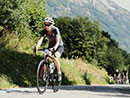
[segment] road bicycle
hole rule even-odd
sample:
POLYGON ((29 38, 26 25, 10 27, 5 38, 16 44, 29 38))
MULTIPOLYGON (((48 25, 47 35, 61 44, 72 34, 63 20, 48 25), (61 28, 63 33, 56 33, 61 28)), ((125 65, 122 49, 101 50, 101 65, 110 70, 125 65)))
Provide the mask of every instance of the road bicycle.
POLYGON ((128 84, 129 82, 128 76, 123 76, 122 80, 123 84, 128 84))
MULTIPOLYGON (((44 93, 46 91, 47 87, 52 86, 53 91, 56 92, 58 91, 61 85, 62 79, 59 81, 58 78, 58 73, 56 65, 57 63, 54 61, 53 56, 55 56, 55 55, 54 51, 53 53, 48 50, 50 49, 40 49, 37 51, 42 51, 44 55, 44 59, 41 60, 38 66, 37 70, 37 74, 36 78, 37 82, 37 89, 39 93, 40 94, 44 93)), ((35 55, 37 55, 36 53, 35 51, 35 55)))
POLYGON ((116 84, 121 84, 121 77, 119 76, 114 76, 114 80, 116 84))

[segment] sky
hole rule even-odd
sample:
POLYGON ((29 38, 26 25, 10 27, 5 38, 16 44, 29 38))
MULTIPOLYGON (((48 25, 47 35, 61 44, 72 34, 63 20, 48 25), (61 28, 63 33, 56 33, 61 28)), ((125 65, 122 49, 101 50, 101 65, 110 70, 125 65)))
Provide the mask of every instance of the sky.
POLYGON ((130 11, 130 0, 111 0, 113 1, 122 7, 130 11))

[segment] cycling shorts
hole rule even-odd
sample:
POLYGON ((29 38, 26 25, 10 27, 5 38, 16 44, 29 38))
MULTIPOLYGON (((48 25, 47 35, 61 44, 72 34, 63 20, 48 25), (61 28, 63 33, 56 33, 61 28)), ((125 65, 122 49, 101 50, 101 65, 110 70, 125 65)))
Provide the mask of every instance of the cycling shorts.
POLYGON ((55 55, 57 59, 60 58, 64 50, 64 46, 58 46, 58 48, 56 50, 55 55))

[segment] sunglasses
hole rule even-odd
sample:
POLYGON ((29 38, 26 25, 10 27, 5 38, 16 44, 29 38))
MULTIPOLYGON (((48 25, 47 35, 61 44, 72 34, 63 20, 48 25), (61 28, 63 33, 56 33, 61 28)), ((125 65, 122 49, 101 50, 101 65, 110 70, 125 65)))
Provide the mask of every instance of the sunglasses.
POLYGON ((49 27, 51 24, 44 24, 44 25, 49 27))

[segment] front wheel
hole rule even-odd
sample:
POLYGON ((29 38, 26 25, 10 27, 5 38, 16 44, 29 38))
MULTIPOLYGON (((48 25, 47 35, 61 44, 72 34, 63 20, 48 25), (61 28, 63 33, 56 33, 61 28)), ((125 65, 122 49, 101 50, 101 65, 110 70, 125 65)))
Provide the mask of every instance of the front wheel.
MULTIPOLYGON (((53 77, 53 83, 52 88, 54 92, 57 92, 60 88, 62 82, 62 78, 60 81, 58 81, 58 74, 57 69, 55 69, 52 77, 53 77)), ((61 76, 62 77, 62 73, 61 76)))
MULTIPOLYGON (((47 71, 46 69, 46 72, 44 72, 45 69, 44 68, 44 64, 45 66, 44 60, 41 60, 41 61, 38 66, 37 71, 37 78, 36 76, 37 82, 37 89, 40 95, 41 94, 45 92, 47 87, 49 83, 49 81, 48 83, 49 77, 47 73, 47 71)), ((47 67, 46 68, 47 69, 47 67)))

